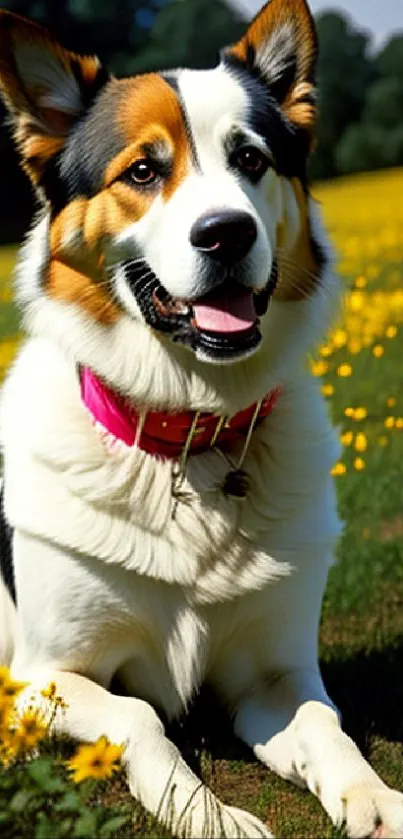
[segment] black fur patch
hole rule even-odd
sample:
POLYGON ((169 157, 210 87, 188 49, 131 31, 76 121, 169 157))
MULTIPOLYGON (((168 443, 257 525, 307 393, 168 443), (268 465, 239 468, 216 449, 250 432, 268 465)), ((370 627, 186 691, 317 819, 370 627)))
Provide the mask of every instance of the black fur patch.
POLYGON ((114 118, 119 99, 116 95, 116 89, 111 90, 108 85, 98 96, 88 112, 77 122, 70 134, 59 160, 59 174, 66 187, 69 202, 80 196, 90 198, 95 196, 102 186, 106 168, 113 158, 124 149, 126 142, 115 123, 114 118))
POLYGON ((309 152, 309 139, 304 131, 291 124, 281 112, 277 99, 273 94, 270 87, 260 77, 258 73, 251 72, 245 64, 234 56, 225 54, 223 58, 224 65, 243 88, 248 97, 250 103, 248 117, 250 127, 265 140, 272 152, 275 160, 275 168, 278 173, 287 177, 298 177, 305 186, 307 182, 307 163, 309 152))
POLYGON ((12 549, 12 542, 13 530, 6 519, 4 511, 4 486, 2 483, 0 493, 0 574, 5 584, 14 603, 16 603, 16 593, 12 549))
MULTIPOLYGON (((45 167, 40 183, 51 206, 53 216, 57 215, 69 202, 79 197, 91 198, 100 190, 107 165, 125 146, 125 140, 114 123, 114 115, 116 108, 116 97, 108 88, 92 91, 92 103, 89 108, 77 121, 71 130, 61 151, 49 159, 45 167)), ((106 80, 102 76, 102 83, 106 80)))
POLYGON ((167 82, 176 94, 181 110, 182 115, 184 122, 186 133, 191 151, 194 165, 197 170, 200 170, 201 168, 196 146, 192 132, 191 125, 183 98, 181 95, 178 79, 178 71, 169 71, 161 73, 162 78, 167 82))

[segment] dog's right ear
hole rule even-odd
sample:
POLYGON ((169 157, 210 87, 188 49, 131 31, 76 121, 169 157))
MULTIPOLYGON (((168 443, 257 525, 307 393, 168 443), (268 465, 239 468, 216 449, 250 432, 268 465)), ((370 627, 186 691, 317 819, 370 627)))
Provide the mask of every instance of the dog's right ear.
POLYGON ((62 148, 69 130, 108 79, 108 75, 96 57, 81 57, 61 47, 45 29, 8 11, 0 11, 0 88, 11 117, 15 138, 22 157, 22 163, 34 183, 39 184, 47 161, 62 148))

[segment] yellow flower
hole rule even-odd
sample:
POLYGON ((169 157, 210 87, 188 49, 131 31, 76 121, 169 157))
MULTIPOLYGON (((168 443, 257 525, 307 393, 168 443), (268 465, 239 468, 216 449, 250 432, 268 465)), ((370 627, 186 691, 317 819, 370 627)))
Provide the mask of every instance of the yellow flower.
POLYGON ((355 284, 356 288, 361 289, 366 287, 367 283, 367 281, 365 277, 363 276, 358 276, 355 281, 355 284))
POLYGON ((400 429, 403 428, 403 418, 401 417, 400 417, 396 419, 396 424, 395 422, 396 428, 400 429))
POLYGON ((333 467, 331 471, 331 475, 334 476, 340 476, 345 474, 347 470, 347 469, 346 465, 342 462, 337 462, 333 467))
POLYGON ((349 417, 350 418, 354 417, 355 413, 355 409, 352 407, 347 407, 344 411, 345 416, 349 417))
POLYGON ((397 401, 395 397, 389 397, 386 401, 386 403, 388 407, 392 407, 396 406, 397 401))
POLYGON ((324 357, 329 357, 332 353, 333 351, 331 347, 327 345, 325 345, 320 348, 320 354, 324 357))
POLYGON ((342 434, 340 438, 341 443, 345 446, 347 446, 351 445, 353 438, 353 432, 349 431, 347 431, 342 434))
POLYGON ((366 468, 365 467, 365 461, 360 457, 356 457, 358 458, 355 458, 353 463, 354 467, 357 471, 361 471, 366 468))
POLYGON ((378 344, 374 346, 372 350, 372 355, 373 353, 374 357, 379 358, 383 356, 385 351, 383 346, 378 344))
POLYGON ((320 361, 313 362, 311 366, 312 374, 315 376, 321 376, 325 374, 328 370, 328 363, 322 360, 318 360, 320 361))
POLYGON ((26 752, 30 751, 42 740, 46 737, 48 730, 48 722, 40 709, 30 706, 18 717, 18 723, 15 735, 15 740, 18 745, 19 750, 26 752))
POLYGON ((14 700, 17 695, 26 687, 28 683, 24 682, 19 682, 11 678, 9 668, 2 666, 0 668, 0 697, 8 697, 10 700, 14 700))
POLYGON ((352 375, 353 370, 351 365, 347 363, 344 363, 339 366, 336 371, 338 376, 343 377, 348 377, 352 375))
POLYGON ((121 757, 124 747, 111 744, 106 737, 102 736, 92 745, 81 745, 78 749, 74 757, 67 761, 67 766, 72 775, 74 782, 79 783, 88 778, 93 778, 98 779, 109 778, 119 768, 118 763, 121 757))
POLYGON ((365 304, 365 296, 362 292, 358 291, 353 291, 350 295, 348 303, 349 303, 349 307, 351 311, 356 312, 362 310, 365 304))
POLYGON ((332 396, 334 393, 334 386, 330 384, 324 384, 321 389, 322 394, 326 397, 328 396, 332 396))
POLYGON ((48 686, 44 689, 41 691, 41 695, 45 698, 51 700, 55 699, 56 693, 56 686, 55 682, 50 682, 48 686))
POLYGON ((395 427, 395 417, 391 416, 388 416, 385 420, 384 424, 386 428, 391 429, 395 427))
POLYGON ((358 421, 365 419, 367 417, 368 413, 367 409, 364 407, 359 407, 355 409, 354 415, 354 419, 358 421))
POLYGON ((347 342, 347 332, 343 329, 337 329, 333 332, 332 339, 335 348, 340 348, 344 346, 347 342))
POLYGON ((391 339, 395 337, 397 337, 396 336, 398 332, 398 328, 394 325, 391 325, 387 327, 385 334, 387 338, 391 339))
POLYGON ((4 697, 0 697, 0 746, 4 738, 3 737, 4 733, 12 726, 14 715, 14 711, 12 702, 4 697))
POLYGON ((358 353, 362 350, 362 345, 360 339, 356 338, 352 338, 348 343, 348 349, 349 353, 353 355, 358 353))
POLYGON ((365 452, 367 448, 368 444, 367 438, 365 434, 363 433, 359 433, 356 435, 355 442, 354 446, 356 450, 356 451, 363 452, 365 452))

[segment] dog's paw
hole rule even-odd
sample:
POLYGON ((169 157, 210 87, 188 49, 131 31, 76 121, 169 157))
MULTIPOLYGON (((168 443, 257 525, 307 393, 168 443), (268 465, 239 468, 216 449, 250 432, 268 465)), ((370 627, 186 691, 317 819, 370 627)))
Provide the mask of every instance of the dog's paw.
POLYGON ((354 786, 348 789, 342 801, 344 821, 348 836, 354 839, 361 839, 366 836, 375 839, 401 839, 403 835, 403 794, 385 787, 354 786))

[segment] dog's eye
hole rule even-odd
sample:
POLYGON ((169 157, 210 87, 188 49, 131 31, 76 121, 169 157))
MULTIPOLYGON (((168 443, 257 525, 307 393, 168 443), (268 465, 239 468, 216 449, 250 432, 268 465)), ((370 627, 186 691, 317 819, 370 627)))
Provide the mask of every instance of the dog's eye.
POLYGON ((133 183, 144 186, 153 184, 158 177, 158 173, 155 170, 150 162, 146 159, 141 159, 132 164, 128 172, 129 178, 133 183))
POLYGON ((257 148, 252 146, 245 146, 245 147, 238 149, 234 154, 231 161, 234 166, 248 177, 254 181, 258 181, 268 169, 270 162, 267 156, 257 148))

